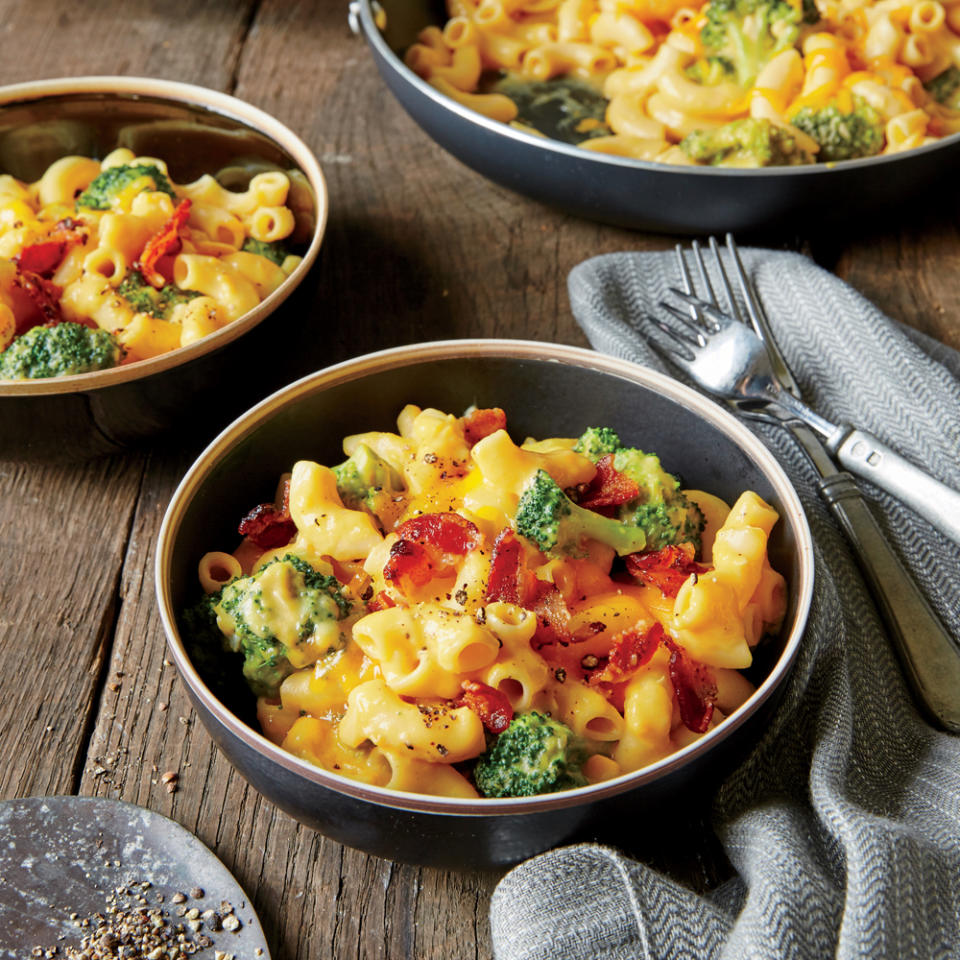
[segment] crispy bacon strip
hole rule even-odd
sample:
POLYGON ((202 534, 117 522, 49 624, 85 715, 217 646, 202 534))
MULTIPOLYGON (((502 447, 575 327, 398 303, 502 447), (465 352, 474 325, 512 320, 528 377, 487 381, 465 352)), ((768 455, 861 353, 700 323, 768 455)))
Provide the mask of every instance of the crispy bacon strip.
POLYGON ((494 544, 486 595, 487 602, 502 601, 517 604, 534 613, 537 619, 537 628, 531 640, 532 647, 537 650, 549 644, 571 641, 570 614, 562 595, 554 584, 537 579, 533 573, 526 568, 522 543, 510 528, 504 528, 498 536, 494 544))
POLYGON ((621 505, 637 498, 640 492, 637 483, 624 474, 614 469, 614 455, 606 454, 597 461, 597 472, 580 496, 578 502, 581 507, 595 510, 601 507, 609 507, 621 505))
POLYGON ((62 288, 36 273, 27 270, 19 269, 13 283, 27 294, 37 309, 37 314, 18 320, 15 334, 20 335, 35 326, 43 324, 54 325, 63 321, 59 303, 62 293, 62 288))
POLYGON ((396 606, 394 600, 384 592, 380 592, 366 602, 368 611, 373 612, 390 608, 396 606))
POLYGON ((708 571, 708 567, 694 562, 690 554, 679 545, 670 545, 658 551, 647 554, 635 553, 625 557, 627 569, 636 578, 657 587, 666 597, 675 597, 683 584, 691 574, 700 574, 708 571))
POLYGON ((81 222, 66 218, 57 223, 45 240, 27 246, 13 258, 19 269, 49 279, 59 266, 70 247, 86 242, 86 234, 80 232, 81 222))
POLYGON ((537 626, 531 641, 531 647, 535 650, 539 650, 548 645, 555 644, 566 644, 572 642, 574 638, 570 626, 571 616, 562 594, 554 584, 535 579, 533 593, 524 606, 535 614, 537 621, 537 626))
POLYGON ((157 268, 158 262, 163 257, 177 253, 181 247, 179 232, 190 216, 191 200, 187 197, 177 205, 172 216, 158 233, 147 242, 136 265, 146 281, 159 290, 168 280, 157 268))
POLYGON ((20 268, 25 271, 43 276, 52 276, 65 254, 67 247, 66 242, 52 241, 45 241, 25 247, 20 254, 13 258, 20 268))
POLYGON ((256 506, 241 520, 238 530, 241 535, 248 537, 262 549, 271 549, 288 544, 296 534, 296 526, 285 509, 279 509, 272 503, 264 503, 256 506))
POLYGON ((399 525, 396 529, 399 538, 391 547, 389 559, 384 567, 384 578, 405 593, 423 586, 435 578, 449 576, 455 573, 460 561, 466 554, 480 545, 482 537, 475 524, 455 513, 442 513, 422 514, 399 525))
POLYGON ((503 529, 497 537, 493 546, 490 572, 487 585, 486 598, 487 602, 502 601, 522 605, 528 591, 528 576, 523 563, 523 547, 519 539, 509 527, 503 529))
POLYGON ((687 728, 696 733, 703 733, 708 729, 713 713, 717 690, 715 679, 707 667, 694 661, 673 641, 668 637, 664 637, 664 643, 670 648, 669 674, 676 696, 682 721, 687 728))
POLYGON ((498 430, 506 428, 506 413, 500 408, 482 408, 474 410, 460 419, 467 444, 471 447, 478 442, 498 430))
POLYGON ((600 670, 594 672, 589 679, 590 684, 615 683, 628 679, 651 659, 665 637, 662 625, 658 621, 646 630, 641 630, 634 626, 615 635, 612 644, 606 665, 600 670))
POLYGON ((513 718, 513 708, 508 698, 499 690, 477 681, 464 681, 462 685, 462 694, 455 702, 455 707, 466 706, 478 715, 486 729, 492 733, 498 734, 506 730, 513 718))

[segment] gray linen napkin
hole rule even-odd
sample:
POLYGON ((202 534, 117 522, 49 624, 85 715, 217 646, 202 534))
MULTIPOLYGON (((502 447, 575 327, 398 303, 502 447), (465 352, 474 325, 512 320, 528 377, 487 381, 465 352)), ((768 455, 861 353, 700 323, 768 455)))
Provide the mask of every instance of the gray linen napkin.
MULTIPOLYGON (((712 809, 714 827, 738 876, 703 897, 609 848, 588 844, 558 849, 516 866, 497 886, 490 909, 497 960, 597 960, 691 958, 886 958, 890 960, 960 958, 960 738, 938 732, 917 714, 890 643, 846 542, 815 491, 816 474, 790 436, 776 427, 753 426, 774 453, 799 491, 816 543, 816 584, 808 630, 782 705, 752 755, 718 790, 712 809)), ((844 283, 799 255, 756 249, 742 252, 786 358, 811 406, 835 421, 846 420, 864 427, 947 483, 960 489, 960 355, 890 320, 844 283)), ((668 369, 637 334, 679 276, 673 253, 607 255, 585 262, 570 272, 569 287, 574 313, 595 348, 661 370, 668 369)), ((866 487, 883 528, 955 638, 960 637, 960 549, 891 498, 866 487)))

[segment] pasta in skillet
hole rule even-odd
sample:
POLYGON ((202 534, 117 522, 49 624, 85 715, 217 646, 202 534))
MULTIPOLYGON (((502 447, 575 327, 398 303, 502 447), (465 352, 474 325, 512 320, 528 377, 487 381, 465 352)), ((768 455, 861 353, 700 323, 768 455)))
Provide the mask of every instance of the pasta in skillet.
POLYGON ((706 492, 684 491, 655 455, 624 445, 610 428, 588 428, 580 438, 513 443, 501 409, 473 409, 462 417, 409 405, 400 412, 397 432, 364 432, 344 439, 347 460, 332 468, 305 459, 282 478, 275 501, 256 506, 239 524, 243 540, 233 553, 208 552, 199 563, 205 597, 180 618, 187 645, 207 662, 222 649, 240 654, 264 735, 294 754, 337 774, 391 789, 455 797, 531 796, 605 780, 660 760, 713 728, 748 698, 754 688, 742 673, 764 634, 778 629, 785 611, 785 582, 769 563, 766 544, 778 514, 756 494, 745 491, 732 507, 706 492))
POLYGON ((186 185, 173 183, 162 159, 135 156, 129 149, 117 148, 101 161, 72 155, 55 161, 37 182, 28 185, 4 173, 0 183, 0 379, 20 379, 81 373, 150 358, 197 341, 247 313, 279 287, 302 259, 288 253, 282 242, 294 235, 295 217, 288 203, 292 179, 280 170, 255 174, 244 192, 225 190, 210 174, 186 185))
POLYGON ((832 162, 908 150, 960 131, 960 5, 936 0, 688 0, 447 0, 448 20, 442 29, 428 26, 404 54, 407 65, 441 92, 492 118, 555 136, 592 151, 675 164, 702 164, 751 167, 832 162))

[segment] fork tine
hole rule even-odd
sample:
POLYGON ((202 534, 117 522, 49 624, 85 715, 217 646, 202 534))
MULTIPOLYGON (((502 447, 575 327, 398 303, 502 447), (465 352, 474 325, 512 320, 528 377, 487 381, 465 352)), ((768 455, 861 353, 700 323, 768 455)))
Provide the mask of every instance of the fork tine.
POLYGON ((766 347, 775 375, 784 387, 797 398, 801 396, 799 387, 776 342, 768 319, 754 292, 753 286, 746 274, 732 233, 727 233, 725 238, 744 299, 752 328, 766 347))
POLYGON ((704 262, 699 241, 695 240, 691 243, 691 248, 698 271, 702 285, 707 294, 703 299, 710 302, 717 303, 717 299, 704 262))
MULTIPOLYGON (((741 322, 745 322, 738 304, 734 296, 726 269, 724 265, 718 243, 714 236, 709 236, 709 242, 710 248, 716 263, 723 290, 730 307, 730 315, 741 322)), ((728 244, 732 234, 727 234, 728 244)))
MULTIPOLYGON (((691 295, 695 295, 695 289, 687 262, 683 246, 677 243, 675 250, 684 290, 691 295)), ((704 317, 696 305, 689 304, 690 318, 708 329, 715 329, 716 325, 704 317)))
POLYGON ((702 329, 694 325, 685 313, 667 302, 661 301, 659 305, 677 319, 680 326, 680 330, 661 324, 671 331, 675 338, 681 338, 693 346, 703 347, 707 344, 702 329))
MULTIPOLYGON (((684 303, 697 308, 699 314, 710 320, 712 325, 711 332, 715 332, 722 328, 725 324, 731 321, 731 317, 716 305, 677 288, 669 288, 671 293, 680 298, 684 303)), ((668 305, 661 300, 662 307, 668 305)))
POLYGON ((653 317, 647 318, 667 337, 674 346, 668 346, 657 341, 650 340, 651 345, 661 352, 669 355, 674 361, 683 366, 695 359, 695 354, 684 342, 685 338, 672 328, 658 319, 653 317))

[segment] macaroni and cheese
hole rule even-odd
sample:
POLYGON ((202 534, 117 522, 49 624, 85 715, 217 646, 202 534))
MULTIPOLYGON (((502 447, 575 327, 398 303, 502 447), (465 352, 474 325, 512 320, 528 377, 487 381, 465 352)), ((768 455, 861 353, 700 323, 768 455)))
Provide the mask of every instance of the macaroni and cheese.
POLYGON ((196 341, 244 315, 277 289, 302 259, 287 252, 283 242, 294 233, 296 223, 290 195, 293 175, 274 170, 255 174, 244 192, 225 190, 212 175, 204 175, 192 183, 174 184, 162 159, 138 156, 120 147, 101 160, 69 155, 54 162, 36 183, 24 183, 5 173, 0 179, 0 378, 9 379, 76 373, 147 359, 196 341))
POLYGON ((751 695, 753 687, 744 674, 763 635, 778 628, 785 611, 785 581, 769 564, 766 542, 779 515, 755 493, 743 492, 731 507, 710 493, 683 489, 655 455, 625 445, 611 428, 587 428, 579 439, 511 440, 503 410, 475 409, 460 417, 408 404, 399 414, 397 432, 365 432, 344 439, 345 462, 332 467, 301 460, 281 479, 275 500, 255 507, 240 523, 241 543, 233 552, 207 552, 198 565, 205 597, 180 618, 188 648, 208 658, 220 648, 240 654, 264 735, 293 754, 340 775, 391 789, 455 797, 525 796, 599 782, 658 761, 714 728, 751 695))
POLYGON ((407 65, 442 93, 492 118, 574 142, 587 150, 667 163, 760 166, 830 162, 908 150, 960 131, 960 3, 953 0, 664 0, 447 0, 447 24, 425 28, 404 55, 407 65), (594 86, 601 108, 589 102, 582 80, 594 86))

